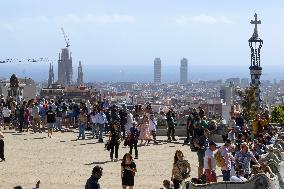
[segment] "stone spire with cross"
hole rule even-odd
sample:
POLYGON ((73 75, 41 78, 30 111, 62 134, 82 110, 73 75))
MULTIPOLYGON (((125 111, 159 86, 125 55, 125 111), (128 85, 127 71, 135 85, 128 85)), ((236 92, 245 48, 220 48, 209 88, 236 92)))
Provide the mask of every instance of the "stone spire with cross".
POLYGON ((260 24, 261 24, 261 20, 257 20, 257 16, 256 12, 254 16, 255 18, 253 21, 252 19, 250 23, 255 25, 254 30, 254 32, 252 36, 249 40, 252 41, 256 41, 260 40, 258 34, 257 25, 260 24))
POLYGON ((259 38, 257 25, 262 23, 261 22, 261 21, 257 19, 257 14, 255 13, 254 17, 255 19, 250 21, 250 23, 254 25, 254 32, 251 38, 248 40, 250 49, 251 51, 251 66, 249 67, 250 71, 251 79, 251 87, 252 85, 255 89, 256 105, 260 108, 261 108, 263 104, 262 103, 260 86, 261 84, 260 78, 262 74, 262 68, 260 62, 260 51, 262 47, 263 43, 263 40, 259 38))

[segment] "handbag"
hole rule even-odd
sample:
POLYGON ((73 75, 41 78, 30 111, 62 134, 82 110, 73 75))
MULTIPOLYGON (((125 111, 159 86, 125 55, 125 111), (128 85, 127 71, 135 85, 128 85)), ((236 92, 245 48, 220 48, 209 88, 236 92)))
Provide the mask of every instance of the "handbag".
POLYGON ((177 166, 178 168, 183 180, 187 179, 189 176, 189 175, 190 174, 186 173, 181 172, 181 171, 178 165, 177 166))

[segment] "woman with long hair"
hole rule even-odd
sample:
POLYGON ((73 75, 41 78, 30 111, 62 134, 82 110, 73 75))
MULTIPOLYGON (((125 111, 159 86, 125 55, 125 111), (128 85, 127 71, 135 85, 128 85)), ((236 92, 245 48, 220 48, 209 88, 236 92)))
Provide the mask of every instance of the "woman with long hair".
POLYGON ((134 187, 134 178, 136 171, 137 173, 136 164, 134 162, 132 157, 131 154, 127 153, 123 156, 123 159, 121 165, 121 172, 122 184, 122 188, 125 189, 128 187, 129 189, 133 189, 134 187))
POLYGON ((118 159, 118 151, 120 143, 121 135, 120 129, 120 125, 118 121, 115 121, 112 126, 111 130, 110 131, 109 139, 110 151, 110 158, 112 162, 113 160, 113 155, 115 151, 115 161, 119 160, 118 159))
POLYGON ((171 179, 174 184, 174 189, 179 189, 181 186, 182 182, 186 179, 190 177, 191 168, 189 162, 186 160, 184 160, 184 156, 182 152, 183 151, 177 150, 175 153, 173 166, 172 171, 172 175, 171 179))
POLYGON ((151 135, 149 125, 149 121, 147 116, 145 115, 144 114, 143 119, 142 125, 141 123, 139 126, 140 133, 139 138, 141 141, 140 145, 143 145, 143 141, 145 140, 144 146, 145 145, 147 145, 149 140, 151 139, 151 135))

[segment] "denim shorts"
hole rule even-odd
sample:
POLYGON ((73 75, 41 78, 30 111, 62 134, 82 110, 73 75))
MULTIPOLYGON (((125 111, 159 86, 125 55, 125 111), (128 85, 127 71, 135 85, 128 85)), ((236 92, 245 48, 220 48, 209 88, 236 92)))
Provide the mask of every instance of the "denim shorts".
POLYGON ((54 127, 54 123, 47 123, 47 127, 48 129, 52 129, 54 127))

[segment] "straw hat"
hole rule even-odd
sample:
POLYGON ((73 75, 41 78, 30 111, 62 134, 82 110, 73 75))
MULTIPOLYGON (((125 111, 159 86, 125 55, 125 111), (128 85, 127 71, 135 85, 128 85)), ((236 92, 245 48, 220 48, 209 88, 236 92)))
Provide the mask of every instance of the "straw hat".
POLYGON ((4 138, 4 134, 0 131, 0 139, 3 139, 4 138))

